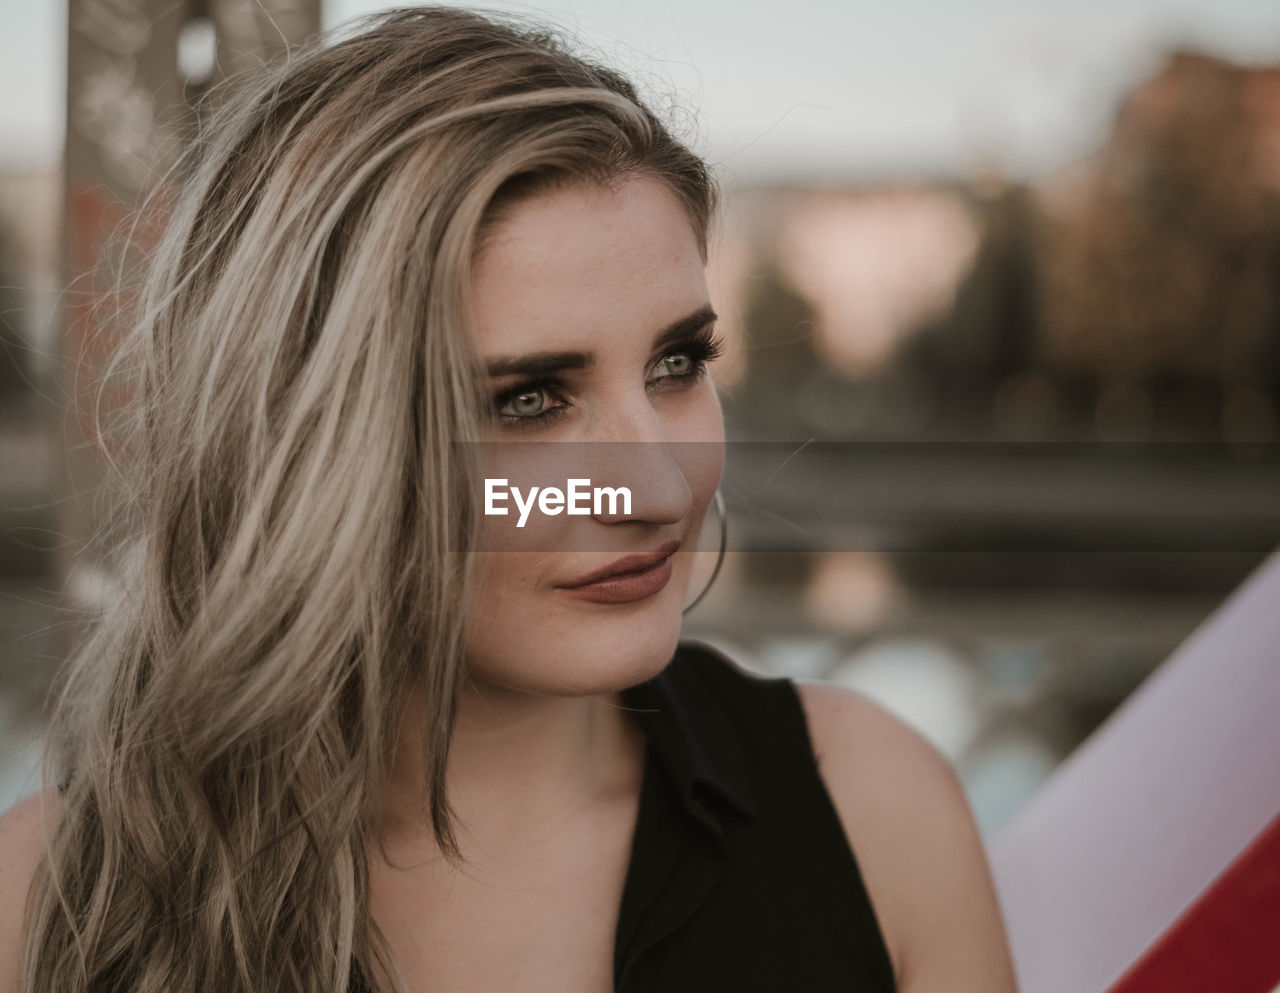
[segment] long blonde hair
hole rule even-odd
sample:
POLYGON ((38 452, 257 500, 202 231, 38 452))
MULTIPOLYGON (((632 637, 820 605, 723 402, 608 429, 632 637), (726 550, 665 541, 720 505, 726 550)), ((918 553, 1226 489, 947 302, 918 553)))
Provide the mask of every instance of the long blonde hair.
POLYGON ((137 390, 124 451, 130 538, 118 545, 119 594, 69 663, 50 728, 45 777, 63 792, 27 907, 22 990, 46 993, 343 992, 356 964, 384 990, 398 986, 394 961, 368 910, 368 845, 387 778, 397 702, 421 692, 428 705, 424 741, 429 821, 443 850, 459 856, 443 776, 460 682, 476 533, 473 467, 454 442, 478 439, 487 414, 468 326, 469 265, 482 235, 503 207, 550 184, 650 175, 664 180, 685 207, 704 249, 717 194, 705 163, 671 134, 620 75, 574 54, 554 35, 515 21, 448 8, 420 7, 374 14, 343 39, 316 41, 233 94, 182 162, 163 236, 149 260, 122 362, 137 390))

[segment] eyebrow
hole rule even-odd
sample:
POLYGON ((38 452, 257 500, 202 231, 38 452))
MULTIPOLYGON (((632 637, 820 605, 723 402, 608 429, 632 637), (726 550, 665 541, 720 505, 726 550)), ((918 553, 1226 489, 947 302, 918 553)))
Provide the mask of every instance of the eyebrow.
MULTIPOLYGON (((500 356, 487 361, 485 367, 489 377, 516 375, 540 376, 567 369, 583 369, 594 361, 595 353, 590 351, 544 351, 518 356, 500 356)), ((657 351, 667 345, 683 341, 716 319, 718 315, 708 304, 667 326, 658 333, 653 344, 653 350, 657 351)))

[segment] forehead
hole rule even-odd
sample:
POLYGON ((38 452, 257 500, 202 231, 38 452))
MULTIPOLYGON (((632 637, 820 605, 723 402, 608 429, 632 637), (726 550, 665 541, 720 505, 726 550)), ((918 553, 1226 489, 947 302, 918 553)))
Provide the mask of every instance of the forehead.
POLYGON ((571 185, 541 192, 511 206, 495 224, 473 262, 471 292, 474 327, 481 352, 588 344, 603 333, 634 331, 648 335, 707 301, 705 273, 695 229, 675 195, 662 182, 647 177, 632 179, 613 189, 592 185, 571 185))

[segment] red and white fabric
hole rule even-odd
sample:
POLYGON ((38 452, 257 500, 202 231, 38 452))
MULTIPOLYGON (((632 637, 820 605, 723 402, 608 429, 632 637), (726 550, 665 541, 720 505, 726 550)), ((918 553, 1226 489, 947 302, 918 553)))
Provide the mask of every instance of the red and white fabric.
POLYGON ((1280 993, 1280 554, 1274 553, 1062 766, 1039 793, 990 844, 990 858, 1022 991, 1029 993, 1280 993))

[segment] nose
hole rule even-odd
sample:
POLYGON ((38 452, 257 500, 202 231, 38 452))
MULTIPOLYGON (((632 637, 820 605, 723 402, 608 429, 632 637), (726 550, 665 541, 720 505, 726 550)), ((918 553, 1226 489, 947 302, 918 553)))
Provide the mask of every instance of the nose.
POLYGON ((631 495, 629 514, 623 501, 617 501, 611 508, 606 500, 595 519, 604 523, 640 521, 656 524, 676 524, 688 517, 694 507, 694 496, 659 415, 646 397, 616 413, 597 441, 589 443, 593 485, 627 488, 631 495))
POLYGON ((624 500, 602 501, 601 512, 593 515, 595 519, 604 523, 618 523, 626 521, 641 521, 656 524, 674 524, 686 519, 693 507, 693 494, 678 463, 663 442, 599 442, 591 460, 598 468, 592 470, 593 485, 627 489, 630 494, 629 509, 624 500))

